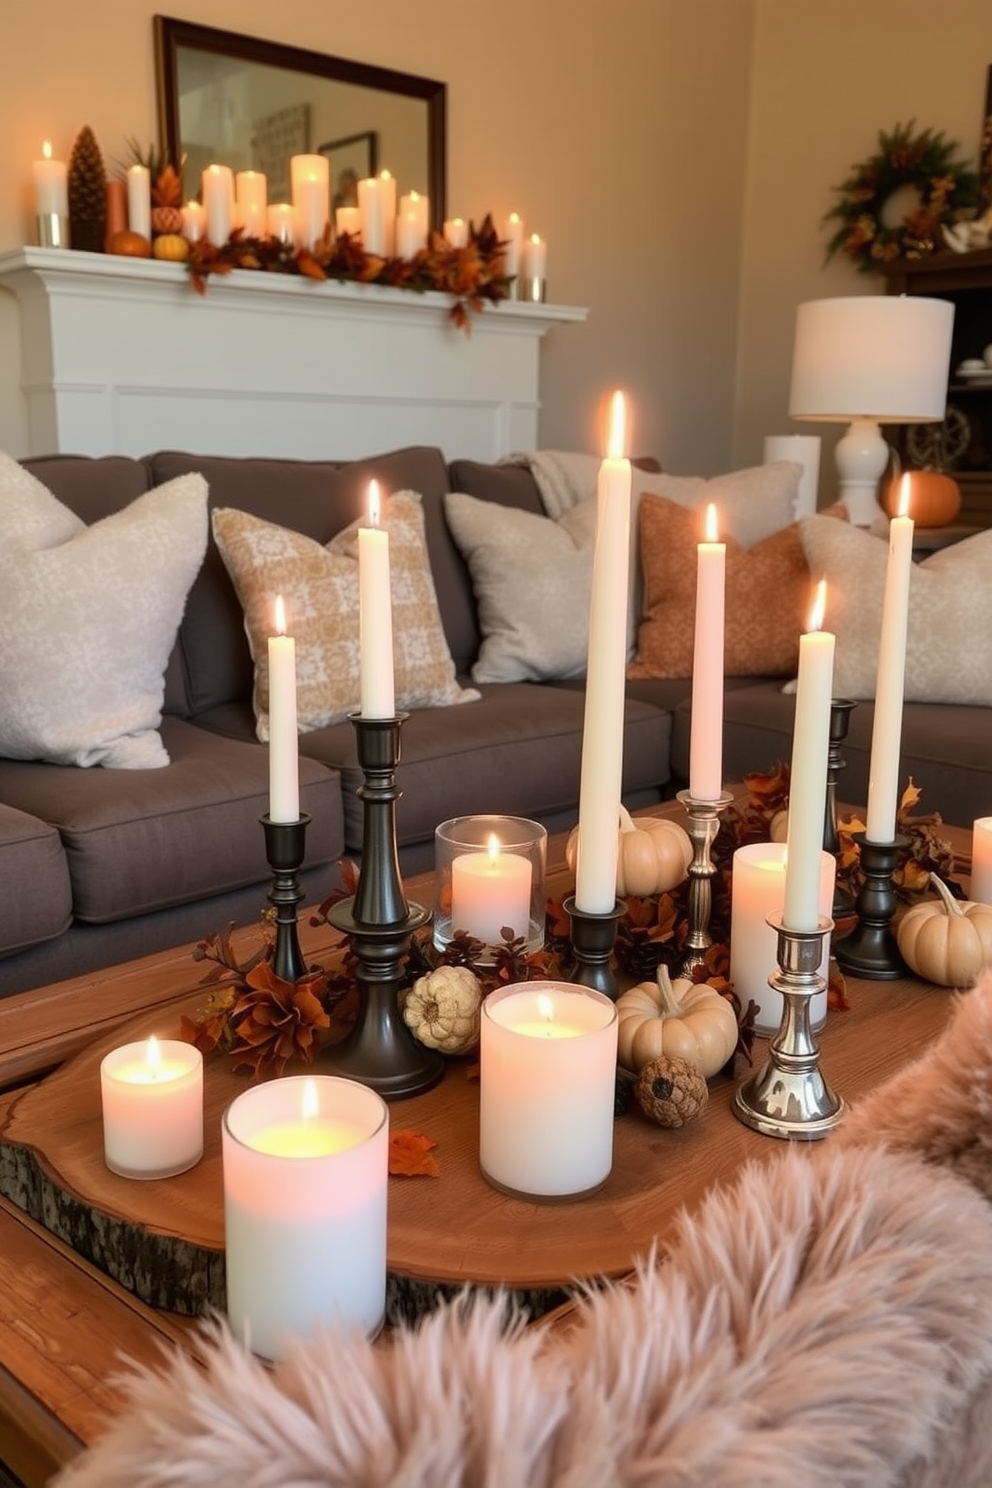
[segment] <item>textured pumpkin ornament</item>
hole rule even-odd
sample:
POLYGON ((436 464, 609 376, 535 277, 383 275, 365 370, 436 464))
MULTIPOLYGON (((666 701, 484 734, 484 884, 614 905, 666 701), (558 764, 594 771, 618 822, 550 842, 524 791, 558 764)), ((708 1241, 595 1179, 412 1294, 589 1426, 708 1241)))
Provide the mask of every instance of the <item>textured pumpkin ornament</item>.
POLYGON ((447 1054, 460 1054, 468 1052, 478 1044, 480 1032, 481 985, 476 975, 468 967, 443 965, 417 979, 408 994, 403 1009, 404 1020, 415 1037, 425 1046, 447 1054))
POLYGON ((642 1112, 657 1125, 676 1130, 700 1113, 708 1102, 708 1087, 702 1073, 691 1063, 681 1057, 662 1055, 648 1063, 640 1073, 635 1088, 635 1099, 642 1112))
MULTIPOLYGON (((620 898, 628 895, 643 897, 671 890, 684 881, 693 855, 692 845, 687 833, 678 823, 661 818, 646 817, 635 820, 622 805, 620 811, 617 868, 617 893, 620 898)), ((576 869, 578 833, 577 827, 570 835, 566 847, 566 860, 573 873, 576 869)))
POLYGON ((643 982, 623 993, 617 1001, 618 1023, 618 1060, 624 1067, 639 1072, 652 1060, 664 1055, 687 1059, 708 1079, 722 1069, 736 1048, 739 1034, 737 1019, 730 1003, 711 985, 680 978, 673 983, 666 967, 659 964, 656 982, 643 982))
POLYGON ((101 152, 92 130, 85 125, 80 131, 73 146, 68 166, 67 185, 71 245, 74 250, 103 252, 106 227, 106 193, 107 177, 101 152))
POLYGON ((940 897, 912 906, 899 921, 896 933, 898 946, 909 967, 918 975, 940 986, 970 989, 983 967, 992 966, 992 907, 969 901, 957 901, 940 878, 931 873, 930 883, 940 897))

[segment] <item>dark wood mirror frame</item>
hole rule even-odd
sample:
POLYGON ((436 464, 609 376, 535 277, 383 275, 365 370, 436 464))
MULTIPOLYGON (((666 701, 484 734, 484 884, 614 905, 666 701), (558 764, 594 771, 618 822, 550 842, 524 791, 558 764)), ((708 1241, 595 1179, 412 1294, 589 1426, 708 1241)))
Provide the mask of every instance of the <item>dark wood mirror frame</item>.
POLYGON ((385 92, 423 100, 427 110, 427 191, 430 201, 432 225, 440 230, 446 211, 446 84, 389 69, 158 15, 153 17, 159 138, 170 159, 178 163, 183 154, 180 130, 177 49, 189 48, 385 92))

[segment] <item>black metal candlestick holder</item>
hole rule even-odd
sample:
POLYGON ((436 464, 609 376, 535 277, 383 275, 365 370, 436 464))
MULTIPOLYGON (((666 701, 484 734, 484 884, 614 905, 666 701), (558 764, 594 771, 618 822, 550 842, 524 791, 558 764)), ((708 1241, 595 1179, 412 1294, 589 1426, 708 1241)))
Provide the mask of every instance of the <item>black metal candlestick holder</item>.
POLYGON ((778 933, 777 955, 779 969, 768 978, 769 985, 783 996, 783 1013, 780 1028, 770 1045, 768 1063, 737 1089, 732 1109, 739 1120, 762 1135, 809 1140, 825 1137, 840 1121, 845 1104, 826 1083, 819 1068, 819 1049, 809 1021, 812 997, 823 990, 826 983, 819 973, 824 939, 833 929, 832 921, 821 917, 815 932, 790 931, 774 916, 767 921, 778 933))
POLYGON ((276 975, 284 981, 295 983, 305 975, 306 967, 299 943, 297 925, 297 906, 306 896, 299 884, 298 874, 305 857, 306 830, 311 818, 304 813, 294 822, 275 822, 266 813, 260 819, 264 831, 267 860, 273 873, 273 885, 266 896, 275 907, 275 948, 272 966, 276 975))
MULTIPOLYGON (((827 770, 827 786, 823 842, 823 848, 839 861, 840 845, 837 817, 836 794, 838 775, 847 765, 839 749, 847 737, 851 713, 857 705, 854 700, 837 698, 831 700, 827 770)), ((844 885, 836 882, 831 911, 835 921, 850 918, 855 912, 855 898, 844 885)))
POLYGON ((899 949, 891 923, 897 903, 892 878, 900 850, 908 845, 908 838, 899 834, 891 843, 871 843, 863 832, 853 835, 860 848, 860 866, 865 879, 854 903, 858 921, 853 930, 834 943, 833 954, 842 970, 867 980, 896 980, 909 974, 899 949))
POLYGON ((389 719, 370 719, 353 715, 359 762, 366 780, 357 793, 363 802, 364 822, 362 862, 355 894, 327 911, 327 921, 350 937, 357 961, 357 977, 362 994, 357 1023, 345 1040, 327 1051, 335 1072, 369 1086, 387 1100, 410 1097, 438 1083, 444 1071, 443 1056, 417 1042, 404 1021, 399 1006, 398 996, 403 977, 402 962, 413 933, 431 920, 431 910, 406 900, 399 871, 394 805, 400 794, 394 777, 400 757, 400 732, 407 713, 389 719))
POLYGON ((619 922, 625 911, 625 903, 617 898, 612 910, 604 913, 587 913, 576 908, 574 895, 564 899, 563 908, 570 918, 573 967, 569 981, 600 992, 615 1001, 619 994, 619 987, 611 962, 619 922))
POLYGON ((705 801, 694 798, 689 791, 680 791, 677 798, 685 808, 688 818, 687 830, 693 849, 693 857, 688 870, 689 884, 687 905, 689 926, 683 955, 678 965, 677 974, 683 977, 691 976, 693 968, 704 963, 706 950, 713 944, 709 929, 712 910, 712 879, 717 871, 711 857, 712 845, 719 829, 719 816, 732 803, 733 795, 724 792, 714 801, 705 801))

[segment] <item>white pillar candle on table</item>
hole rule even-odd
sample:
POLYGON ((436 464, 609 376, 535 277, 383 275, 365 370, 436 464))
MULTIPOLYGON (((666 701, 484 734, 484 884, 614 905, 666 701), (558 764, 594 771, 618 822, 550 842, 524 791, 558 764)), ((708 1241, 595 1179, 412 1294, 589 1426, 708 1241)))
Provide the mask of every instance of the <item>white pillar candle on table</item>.
POLYGON ((291 1077, 268 1082, 237 1096, 224 1115, 222 1130, 228 1316, 233 1332, 262 1357, 278 1359, 291 1339, 312 1338, 325 1324, 360 1329, 371 1336, 380 1327, 385 1308, 388 1147, 389 1117, 381 1097, 357 1082, 331 1077, 291 1077))
POLYGON ((547 244, 537 233, 533 233, 524 241, 522 251, 522 277, 532 280, 546 280, 547 262, 547 244))
POLYGON ((282 595, 275 602, 275 635, 268 637, 269 795, 269 816, 271 821, 283 823, 299 820, 298 741, 295 654, 295 640, 286 633, 286 617, 282 595))
POLYGON ((151 218, 150 173, 147 167, 138 163, 128 167, 126 179, 128 210, 128 226, 130 231, 151 240, 151 218))
POLYGON ((44 141, 42 148, 42 157, 32 163, 36 208, 37 216, 49 216, 68 217, 67 166, 65 162, 52 158, 52 147, 50 141, 44 141))
POLYGON ((235 178, 236 222, 246 236, 263 237, 267 229, 267 181, 265 173, 249 170, 238 172, 235 178))
POLYGON ((482 1007, 480 1058, 480 1165, 486 1178, 500 1188, 536 1197, 557 1198, 593 1191, 605 1181, 612 1167, 614 1090, 617 1054, 617 1017, 615 1004, 598 992, 561 982, 517 983, 489 994, 482 1007))
POLYGON ((358 532, 360 671, 360 710, 362 718, 385 719, 395 716, 391 589, 388 533, 380 528, 380 500, 378 482, 369 482, 369 526, 360 526, 358 532))
POLYGON ((452 865, 452 932, 465 931, 488 946, 500 945, 504 926, 511 928, 515 939, 529 934, 532 873, 530 861, 518 854, 503 852, 498 838, 492 833, 486 852, 464 853, 454 858, 452 865))
POLYGON ((908 514, 911 491, 909 473, 902 476, 898 504, 898 515, 891 519, 879 649, 867 797, 866 838, 871 843, 891 843, 895 838, 898 797, 909 598, 914 528, 914 521, 908 514))
MULTIPOLYGON (((775 1034, 781 1025, 783 997, 768 985, 768 977, 778 969, 776 931, 767 923, 769 916, 781 919, 784 906, 786 847, 784 843, 753 843, 737 849, 733 857, 731 889, 730 978, 745 1010, 750 1000, 758 1005, 754 1026, 757 1033, 775 1034)), ((819 915, 831 917, 837 863, 832 854, 820 850, 819 915)), ((810 1000, 810 1017, 814 1031, 823 1025, 827 1010, 827 988, 810 1000)), ((826 982, 829 966, 829 939, 824 937, 822 958, 818 970, 826 982)))
POLYGON ((451 219, 446 219, 443 224, 443 236, 450 247, 457 249, 463 248, 468 245, 469 229, 468 223, 462 217, 456 217, 451 219))
POLYGON ((204 237, 206 229, 206 211, 203 205, 195 201, 189 201, 181 208, 182 226, 183 236, 191 243, 199 242, 204 237))
POLYGON ((190 1044, 175 1040, 157 1040, 154 1036, 147 1041, 124 1045, 104 1056, 100 1068, 105 1160, 109 1169, 126 1177, 144 1179, 164 1178, 186 1171, 201 1159, 203 1147, 203 1065, 201 1053, 190 1044))
POLYGON ((202 196, 206 219, 206 238, 213 246, 223 246, 230 236, 233 219, 233 172, 225 165, 211 164, 202 173, 202 196))
POLYGON ((716 801, 723 792, 722 763, 724 681, 725 544, 718 541, 716 509, 712 503, 706 508, 704 541, 697 545, 697 577, 691 702, 689 791, 692 798, 701 801, 716 801))
MULTIPOLYGON (((428 197, 414 189, 400 198, 397 217, 412 221, 414 225, 413 233, 416 238, 415 252, 427 246, 430 224, 430 202, 428 197)), ((397 242, 397 253, 399 253, 399 246, 397 242)))
POLYGON ((524 231, 523 221, 519 213, 511 212, 504 221, 499 237, 504 242, 503 257, 503 272, 507 277, 518 278, 520 274, 524 231))
POLYGON ((343 206, 337 208, 335 214, 335 228, 338 236, 345 234, 354 237, 361 236, 361 212, 357 206, 343 206))
POLYGON ((765 436, 762 462, 766 464, 784 461, 799 463, 802 467, 793 513, 797 520, 816 514, 817 506, 821 441, 821 436, 791 434, 778 436, 765 436))
POLYGON ((616 391, 612 401, 608 452, 599 469, 583 732, 577 848, 575 906, 583 914, 612 913, 616 900, 616 871, 622 782, 631 491, 631 465, 625 454, 627 414, 624 394, 616 391))
POLYGON ((266 221, 268 235, 291 247, 295 246, 298 239, 297 216, 295 208, 290 203, 278 203, 267 206, 266 221))
POLYGON ((820 630, 826 605, 826 583, 819 581, 808 632, 801 637, 789 795, 787 864, 783 914, 783 924, 793 931, 812 932, 818 929, 821 858, 826 799, 829 730, 835 639, 832 633, 820 630))
POLYGON ((974 819, 972 838, 972 864, 970 878, 969 898, 975 902, 992 906, 992 816, 974 819))

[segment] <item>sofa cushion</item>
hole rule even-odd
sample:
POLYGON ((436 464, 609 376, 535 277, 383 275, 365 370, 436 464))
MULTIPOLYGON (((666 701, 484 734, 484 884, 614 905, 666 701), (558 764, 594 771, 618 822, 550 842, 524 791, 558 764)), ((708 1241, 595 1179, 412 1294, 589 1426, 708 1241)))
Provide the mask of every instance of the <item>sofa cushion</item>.
MULTIPOLYGON (((118 773, 0 760, 0 799, 45 820, 59 831, 67 858, 75 916, 84 921, 102 923, 146 913, 269 879, 260 816, 268 810, 268 751, 257 744, 227 740, 180 719, 164 719, 161 730, 172 761, 168 769, 118 773)), ((340 780, 337 776, 312 760, 300 759, 300 808, 312 818, 306 839, 308 867, 336 860, 343 848, 340 780)))
MULTIPOLYGON (((447 487, 447 471, 439 449, 415 447, 347 463, 207 456, 171 451, 158 452, 148 458, 156 482, 195 470, 208 480, 210 508, 233 507, 270 522, 295 529, 323 545, 366 510, 369 479, 376 478, 385 494, 402 489, 419 491, 423 499, 427 542, 446 634, 445 587, 439 578, 445 560, 455 566, 455 578, 470 589, 444 522, 441 499, 447 487)), ((200 575, 192 588, 179 638, 187 691, 192 714, 252 695, 253 663, 244 632, 242 609, 216 546, 211 540, 200 575)))
POLYGON ((708 479, 667 474, 635 474, 633 497, 635 507, 645 493, 661 496, 691 511, 700 511, 711 502, 717 506, 721 536, 731 536, 745 548, 752 547, 766 537, 793 522, 802 466, 797 462, 781 461, 731 472, 708 479))
POLYGON ((111 768, 149 768, 169 763, 158 729, 164 693, 164 676, 188 590, 201 563, 206 541, 206 487, 199 477, 191 476, 139 496, 127 506, 88 527, 17 462, 0 454, 0 749, 7 757, 111 768))
MULTIPOLYGON (((0 957, 61 935, 71 922, 72 900, 68 866, 57 831, 45 822, 5 804, 0 806, 0 957)), ((0 989, 4 981, 3 970, 0 964, 0 989)))
MULTIPOLYGON (((301 733, 342 721, 360 705, 358 523, 351 524, 324 546, 297 532, 233 509, 219 508, 213 512, 213 533, 244 609, 246 630, 255 664, 254 705, 259 739, 269 739, 268 637, 273 633, 275 597, 282 594, 295 643, 298 723, 301 733)), ((424 542, 423 511, 416 493, 401 492, 385 498, 381 527, 388 532, 396 708, 404 710, 470 701, 478 695, 458 687, 441 624, 424 542)))

